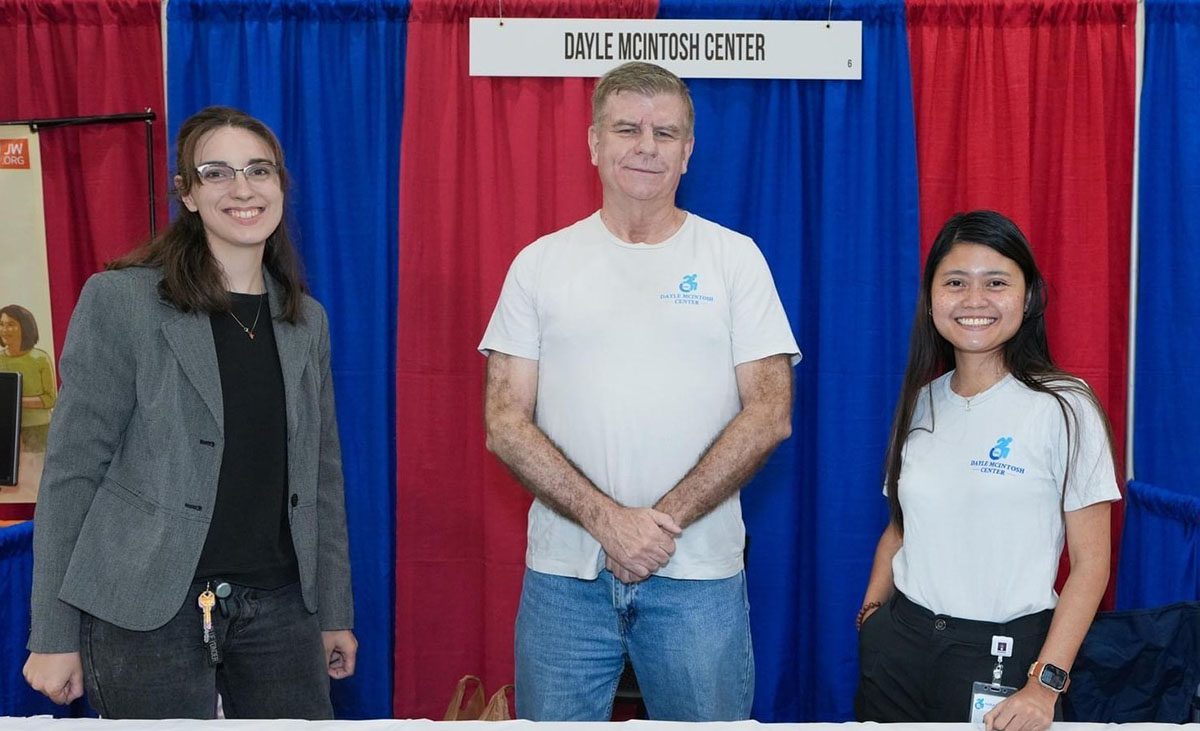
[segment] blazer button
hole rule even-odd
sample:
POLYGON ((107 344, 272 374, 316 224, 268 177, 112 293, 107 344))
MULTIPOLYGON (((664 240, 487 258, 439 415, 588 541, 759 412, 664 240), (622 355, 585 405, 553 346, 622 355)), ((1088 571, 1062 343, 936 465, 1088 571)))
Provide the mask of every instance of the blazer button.
POLYGON ((292 507, 296 507, 298 504, 298 494, 293 493, 290 498, 290 503, 292 507))

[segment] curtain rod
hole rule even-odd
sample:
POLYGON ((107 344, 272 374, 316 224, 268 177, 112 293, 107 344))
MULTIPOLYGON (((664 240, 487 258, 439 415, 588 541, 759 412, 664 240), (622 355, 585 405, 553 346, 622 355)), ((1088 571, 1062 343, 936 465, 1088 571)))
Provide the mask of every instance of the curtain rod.
POLYGON ((149 198, 149 231, 152 238, 156 235, 156 213, 152 124, 158 117, 152 109, 146 108, 143 112, 102 115, 96 115, 8 121, 0 122, 0 125, 26 125, 35 133, 42 129, 48 129, 96 124, 117 124, 131 122, 145 122, 145 144, 149 198))
POLYGON ((0 121, 0 125, 25 125, 35 129, 39 127, 56 127, 95 124, 132 122, 138 121, 151 122, 157 120, 157 116, 152 110, 148 109, 143 112, 103 115, 95 115, 6 121, 0 121))

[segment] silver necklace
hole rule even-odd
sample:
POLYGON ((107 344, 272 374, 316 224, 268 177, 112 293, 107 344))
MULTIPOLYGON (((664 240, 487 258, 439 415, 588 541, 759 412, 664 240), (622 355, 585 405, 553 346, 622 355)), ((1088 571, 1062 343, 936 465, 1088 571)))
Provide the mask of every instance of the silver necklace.
POLYGON ((258 305, 253 323, 248 328, 236 315, 232 309, 228 312, 251 340, 255 339, 255 330, 261 314, 261 310, 264 294, 259 297, 258 305))

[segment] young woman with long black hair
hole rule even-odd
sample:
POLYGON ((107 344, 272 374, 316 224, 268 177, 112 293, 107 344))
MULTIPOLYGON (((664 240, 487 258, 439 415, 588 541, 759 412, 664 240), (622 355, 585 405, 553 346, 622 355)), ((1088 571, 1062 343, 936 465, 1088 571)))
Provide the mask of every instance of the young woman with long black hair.
POLYGON ((860 679, 855 708, 859 720, 964 722, 975 707, 997 704, 983 717, 988 730, 1042 731, 1052 722, 1073 661, 1107 585, 1110 557, 1110 502, 1119 499, 1108 420, 1088 384, 1057 367, 1050 356, 1045 327, 1046 287, 1024 235, 1011 220, 990 210, 952 216, 937 236, 925 266, 905 373, 886 458, 886 489, 891 517, 878 545, 858 621, 860 629, 860 679), (1064 541, 1070 557, 1070 575, 1059 596, 1054 586, 1064 541), (1008 690, 977 697, 975 683, 991 684, 995 676, 1008 690))

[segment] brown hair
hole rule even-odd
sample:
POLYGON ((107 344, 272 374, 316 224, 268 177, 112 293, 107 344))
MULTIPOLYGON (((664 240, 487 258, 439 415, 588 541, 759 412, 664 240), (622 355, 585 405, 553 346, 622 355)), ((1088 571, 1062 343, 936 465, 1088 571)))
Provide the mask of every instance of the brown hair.
MULTIPOLYGON (((183 312, 222 313, 230 310, 230 302, 221 270, 209 247, 203 223, 198 213, 179 205, 179 213, 164 230, 149 242, 127 255, 107 264, 107 269, 120 269, 137 266, 158 267, 164 276, 158 285, 159 295, 183 312)), ((177 183, 174 188, 175 197, 185 196, 197 185, 202 185, 195 167, 195 151, 204 137, 215 130, 226 127, 244 129, 260 138, 270 150, 278 169, 281 189, 286 193, 289 183, 282 147, 273 132, 261 121, 237 109, 212 105, 184 120, 179 132, 176 147, 177 183)), ((301 318, 303 296, 307 290, 303 280, 299 257, 289 234, 285 216, 266 242, 263 262, 268 272, 283 288, 283 307, 276 317, 294 323, 301 318)))
POLYGON ((36 320, 30 310, 18 304, 11 304, 0 308, 0 315, 7 315, 18 323, 21 329, 21 340, 19 346, 21 352, 30 351, 39 341, 40 337, 36 320))
POLYGON ((682 100, 685 108, 685 137, 691 138, 694 132, 695 112, 693 103, 687 86, 680 78, 670 71, 658 65, 642 62, 628 62, 609 71, 601 78, 594 91, 592 99, 593 126, 599 127, 609 98, 624 91, 646 96, 652 96, 660 94, 675 94, 682 100))

